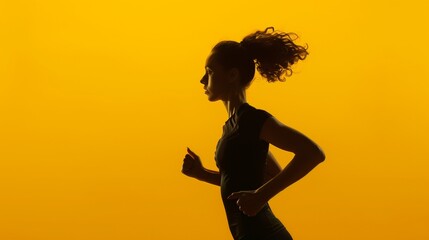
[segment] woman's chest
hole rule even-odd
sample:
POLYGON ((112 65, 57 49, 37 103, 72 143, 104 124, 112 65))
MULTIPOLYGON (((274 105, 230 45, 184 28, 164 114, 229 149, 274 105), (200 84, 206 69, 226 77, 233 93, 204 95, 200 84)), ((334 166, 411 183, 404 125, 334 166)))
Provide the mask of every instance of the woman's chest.
POLYGON ((223 128, 223 133, 220 139, 218 140, 215 153, 215 157, 216 163, 219 169, 225 169, 233 167, 235 165, 240 165, 244 156, 245 156, 247 152, 251 151, 252 145, 252 141, 245 133, 243 128, 238 125, 229 124, 225 124, 223 128))

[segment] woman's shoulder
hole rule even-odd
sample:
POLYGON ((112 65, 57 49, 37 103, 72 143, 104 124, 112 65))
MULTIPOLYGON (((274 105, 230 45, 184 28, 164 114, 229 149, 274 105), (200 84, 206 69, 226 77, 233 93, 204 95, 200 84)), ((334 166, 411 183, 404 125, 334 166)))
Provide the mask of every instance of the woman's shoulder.
POLYGON ((257 122, 262 121, 263 121, 267 118, 272 116, 269 112, 263 109, 257 108, 247 103, 246 103, 239 109, 238 114, 239 122, 257 121, 257 122))
POLYGON ((240 131, 246 138, 251 139, 259 139, 260 132, 265 122, 272 115, 266 111, 262 109, 257 108, 251 105, 247 104, 247 105, 240 109, 240 112, 238 112, 238 124, 240 131))

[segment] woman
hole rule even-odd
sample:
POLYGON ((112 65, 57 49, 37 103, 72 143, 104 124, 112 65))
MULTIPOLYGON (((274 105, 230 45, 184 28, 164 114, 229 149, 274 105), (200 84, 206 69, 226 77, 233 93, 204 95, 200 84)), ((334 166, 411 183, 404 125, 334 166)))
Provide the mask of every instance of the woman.
POLYGON ((255 65, 258 72, 270 82, 283 81, 285 77, 292 74, 291 66, 299 60, 304 60, 308 53, 306 48, 295 44, 292 38, 295 34, 276 31, 271 27, 263 31, 258 31, 245 37, 240 43, 233 41, 221 41, 212 50, 206 61, 206 72, 200 82, 204 85, 205 93, 210 101, 216 101, 221 100, 225 106, 229 117, 223 128, 223 134, 216 147, 215 160, 219 171, 215 171, 204 168, 199 157, 188 148, 183 164, 182 172, 186 175, 221 187, 221 194, 230 230, 234 239, 272 240, 293 239, 284 226, 275 216, 268 205, 268 201, 277 194, 304 176, 325 159, 324 154, 317 144, 301 133, 283 124, 266 111, 254 108, 246 102, 246 88, 250 85, 255 73, 255 65), (268 152, 269 143, 281 149, 294 153, 294 157, 288 165, 282 170, 273 155, 268 152))

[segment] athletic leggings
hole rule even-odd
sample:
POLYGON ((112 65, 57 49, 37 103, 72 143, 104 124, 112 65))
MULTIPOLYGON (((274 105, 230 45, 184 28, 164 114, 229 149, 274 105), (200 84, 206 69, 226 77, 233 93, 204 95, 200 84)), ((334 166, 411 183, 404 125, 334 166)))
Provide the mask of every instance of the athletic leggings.
POLYGON ((260 239, 260 238, 248 237, 244 237, 237 239, 240 240, 293 240, 292 236, 289 233, 286 229, 287 228, 284 228, 279 231, 278 231, 274 234, 268 237, 260 239))

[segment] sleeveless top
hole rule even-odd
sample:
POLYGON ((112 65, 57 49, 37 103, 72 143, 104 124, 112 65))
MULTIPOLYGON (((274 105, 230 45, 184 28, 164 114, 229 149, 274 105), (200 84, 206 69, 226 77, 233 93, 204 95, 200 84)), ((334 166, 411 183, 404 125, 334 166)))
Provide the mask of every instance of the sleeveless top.
POLYGON ((234 239, 264 239, 284 229, 282 223, 275 217, 267 203, 259 213, 255 216, 250 217, 245 215, 239 210, 235 200, 228 200, 227 197, 232 193, 237 191, 254 190, 263 185, 267 154, 269 147, 269 143, 260 139, 259 135, 264 122, 272 115, 265 111, 257 109, 245 102, 238 108, 237 112, 228 119, 223 127, 223 133, 217 144, 215 155, 215 161, 221 175, 221 194, 228 222, 229 227, 234 239))

